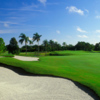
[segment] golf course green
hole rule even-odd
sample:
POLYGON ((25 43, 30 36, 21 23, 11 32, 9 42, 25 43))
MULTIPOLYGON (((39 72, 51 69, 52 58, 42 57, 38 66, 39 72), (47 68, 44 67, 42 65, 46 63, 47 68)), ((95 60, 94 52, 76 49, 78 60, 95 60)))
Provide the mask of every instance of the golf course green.
POLYGON ((31 73, 41 75, 45 75, 56 76, 60 77, 67 78, 80 83, 90 88, 95 91, 98 96, 100 97, 100 53, 94 52, 77 51, 59 51, 55 52, 59 55, 55 56, 39 56, 39 61, 22 61, 9 57, 4 57, 0 58, 0 63, 17 67, 19 67, 31 73), (60 55, 64 54, 63 55, 63 56, 60 55))

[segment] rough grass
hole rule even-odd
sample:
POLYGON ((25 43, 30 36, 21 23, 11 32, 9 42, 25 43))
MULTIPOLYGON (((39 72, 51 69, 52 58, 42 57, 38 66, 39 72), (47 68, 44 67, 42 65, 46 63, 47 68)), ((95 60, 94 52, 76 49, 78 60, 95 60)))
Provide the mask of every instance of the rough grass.
MULTIPOLYGON (((52 52, 41 52, 39 53, 39 56, 69 56, 69 55, 82 55, 82 54, 92 53, 88 51, 68 51, 66 52, 66 51, 52 51, 52 52)), ((19 56, 31 56, 31 57, 38 56, 38 52, 27 52, 27 55, 26 52, 22 52, 19 54, 19 56)), ((92 52, 93 53, 93 52, 92 52)))
POLYGON ((99 96, 100 98, 100 53, 93 53, 81 51, 59 51, 60 54, 65 53, 69 53, 74 55, 66 56, 41 56, 39 62, 29 61, 22 61, 12 58, 0 58, 0 63, 1 63, 18 67, 20 67, 27 71, 31 73, 43 75, 50 75, 62 77, 71 79, 80 83, 87 86, 95 91, 99 96))
POLYGON ((3 52, 5 53, 0 53, 0 56, 7 57, 14 57, 14 55, 12 54, 7 53, 9 52, 3 52))

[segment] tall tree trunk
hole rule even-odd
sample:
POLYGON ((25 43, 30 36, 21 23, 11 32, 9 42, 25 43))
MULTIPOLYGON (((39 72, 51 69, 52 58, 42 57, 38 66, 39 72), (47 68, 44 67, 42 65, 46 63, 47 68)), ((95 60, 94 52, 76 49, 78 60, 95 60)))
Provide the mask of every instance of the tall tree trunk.
POLYGON ((39 54, 39 40, 38 42, 38 56, 39 54))
POLYGON ((26 51, 26 56, 27 54, 27 43, 25 43, 26 51))

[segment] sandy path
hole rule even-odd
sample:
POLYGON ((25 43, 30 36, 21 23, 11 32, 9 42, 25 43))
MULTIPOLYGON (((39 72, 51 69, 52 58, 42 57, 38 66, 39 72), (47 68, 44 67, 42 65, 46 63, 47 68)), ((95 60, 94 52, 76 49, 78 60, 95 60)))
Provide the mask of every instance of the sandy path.
POLYGON ((4 67, 0 67, 0 100, 100 100, 98 99, 94 99, 86 93, 79 88, 71 81, 66 79, 58 78, 46 77, 32 76, 28 76, 20 75, 17 73, 16 73, 10 69, 8 69, 4 67))

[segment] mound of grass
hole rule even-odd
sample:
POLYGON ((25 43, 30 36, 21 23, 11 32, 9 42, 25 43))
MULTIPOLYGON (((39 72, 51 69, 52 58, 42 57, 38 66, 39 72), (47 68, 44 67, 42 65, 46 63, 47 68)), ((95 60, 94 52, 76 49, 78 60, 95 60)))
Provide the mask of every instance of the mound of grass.
POLYGON ((7 52, 3 53, 1 53, 0 56, 7 57, 14 57, 14 55, 12 54, 10 54, 7 52))
POLYGON ((68 53, 62 53, 56 51, 48 53, 49 56, 69 56, 74 54, 68 53))
POLYGON ((1 56, 8 57, 14 57, 14 55, 12 54, 5 54, 1 56))
MULTIPOLYGON (((68 52, 73 54, 74 55, 66 56, 41 56, 39 62, 27 61, 28 62, 18 60, 13 58, 7 57, 9 58, 0 58, 0 63, 6 64, 7 65, 11 65, 13 66, 22 68, 28 72, 35 74, 44 75, 46 75, 57 76, 71 79, 80 83, 86 86, 87 86, 95 91, 98 95, 100 98, 100 53, 92 53, 80 51, 68 51, 68 52)), ((67 51, 58 51, 61 53, 65 53, 67 51)))
POLYGON ((93 52, 85 51, 54 51, 50 52, 39 52, 39 55, 38 52, 27 52, 27 55, 26 54, 25 52, 22 52, 18 55, 20 56, 28 56, 32 57, 37 56, 64 56, 77 55, 81 55, 88 54, 89 52, 89 54, 93 52))

